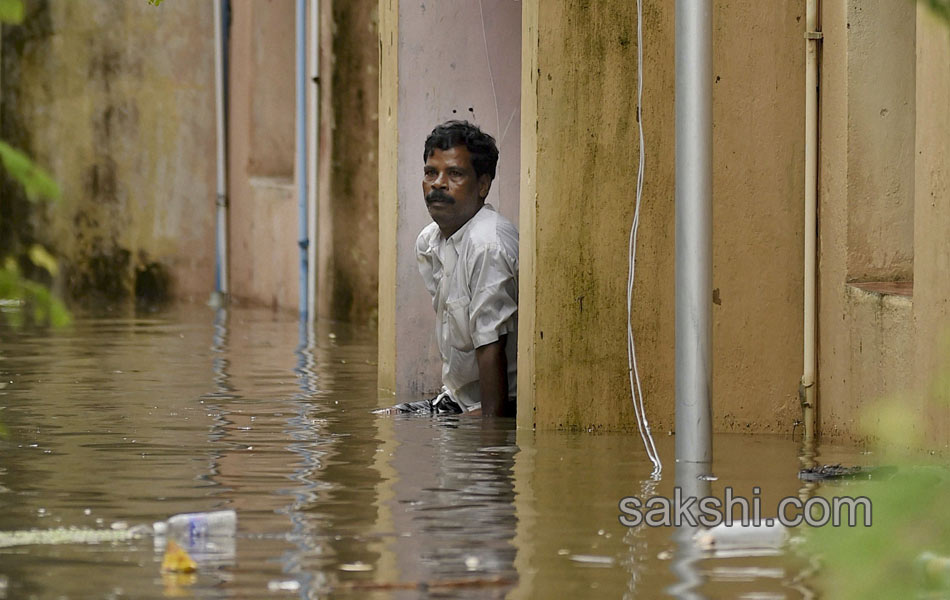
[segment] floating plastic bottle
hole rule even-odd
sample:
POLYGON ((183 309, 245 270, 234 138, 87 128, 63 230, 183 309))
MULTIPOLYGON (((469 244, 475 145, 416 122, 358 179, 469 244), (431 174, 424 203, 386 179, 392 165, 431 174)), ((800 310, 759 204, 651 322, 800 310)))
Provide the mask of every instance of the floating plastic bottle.
POLYGON ((737 557, 775 554, 779 553, 787 542, 789 537, 788 529, 781 524, 772 522, 772 524, 745 525, 738 523, 728 526, 721 524, 708 529, 701 529, 694 534, 694 542, 700 549, 713 552, 719 557, 733 556, 737 557))
POLYGON ((153 530, 156 536, 162 536, 175 539, 177 541, 191 544, 210 537, 233 537, 236 532, 237 517, 234 510, 222 510, 222 511, 176 514, 164 522, 153 523, 153 530))
POLYGON ((169 541, 175 541, 193 559, 203 565, 223 565, 232 564, 236 555, 236 532, 237 514, 232 510, 178 514, 165 521, 153 523, 155 552, 166 552, 169 541))

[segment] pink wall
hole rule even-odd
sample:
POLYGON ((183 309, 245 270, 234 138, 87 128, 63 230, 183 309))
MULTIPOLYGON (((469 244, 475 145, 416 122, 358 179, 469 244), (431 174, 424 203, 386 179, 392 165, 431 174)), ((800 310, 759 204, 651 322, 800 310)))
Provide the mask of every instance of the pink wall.
POLYGON ((519 206, 520 134, 521 3, 517 0, 427 0, 399 3, 398 28, 398 234, 397 238, 396 353, 397 395, 429 394, 440 387, 441 366, 434 335, 434 315, 430 299, 418 273, 413 245, 420 230, 430 222, 421 191, 423 140, 437 123, 454 118, 470 120, 495 137, 500 151, 498 170, 488 201, 516 224, 519 206))
POLYGON ((229 146, 230 244, 230 292, 235 301, 297 310, 299 302, 299 248, 297 244, 298 212, 294 172, 295 16, 293 0, 280 0, 267 3, 246 0, 232 3, 228 142, 229 146))

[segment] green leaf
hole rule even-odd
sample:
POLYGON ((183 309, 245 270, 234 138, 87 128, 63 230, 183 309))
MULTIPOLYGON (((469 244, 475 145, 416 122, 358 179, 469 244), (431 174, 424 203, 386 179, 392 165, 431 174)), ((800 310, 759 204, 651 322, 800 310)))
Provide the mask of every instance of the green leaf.
POLYGON ((63 327, 69 325, 72 320, 70 313, 59 299, 53 298, 49 308, 50 310, 50 324, 54 327, 63 327))
POLYGON ((29 248, 29 257, 33 264, 39 267, 46 269, 52 276, 56 276, 58 272, 58 261, 41 245, 35 244, 29 248))
POLYGON ((15 277, 19 277, 19 270, 15 259, 11 256, 7 256, 4 261, 3 270, 11 273, 15 277))
POLYGON ((0 268, 0 300, 12 300, 14 308, 3 312, 2 318, 15 329, 23 327, 26 323, 28 314, 34 325, 51 325, 58 328, 67 325, 71 322, 70 313, 60 299, 56 298, 46 286, 23 278, 13 257, 7 256, 0 268))
POLYGON ((60 195, 59 187, 49 174, 39 167, 25 154, 5 143, 0 140, 0 161, 11 176, 23 185, 28 199, 35 202, 41 198, 46 198, 52 200, 58 199, 60 195))
POLYGON ((924 4, 928 6, 935 15, 944 20, 950 22, 950 0, 922 0, 924 4))
POLYGON ((24 6, 21 0, 0 0, 0 22, 5 23, 18 24, 22 22, 24 17, 24 6))

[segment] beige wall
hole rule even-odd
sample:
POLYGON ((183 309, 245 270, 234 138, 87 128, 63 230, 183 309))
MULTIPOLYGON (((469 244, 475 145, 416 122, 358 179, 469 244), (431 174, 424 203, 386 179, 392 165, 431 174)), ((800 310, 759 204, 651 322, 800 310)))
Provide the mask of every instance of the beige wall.
POLYGON ((398 143, 398 47, 399 33, 398 0, 380 0, 378 9, 380 42, 380 84, 378 100, 379 114, 379 192, 378 196, 379 216, 379 238, 378 338, 378 387, 381 397, 388 398, 396 389, 396 352, 386 346, 395 344, 397 320, 396 308, 397 222, 395 215, 398 208, 398 198, 392 194, 384 194, 384 186, 393 187, 398 178, 398 163, 396 159, 398 143))
POLYGON ((947 165, 950 160, 950 72, 950 35, 947 22, 939 21, 922 5, 886 1, 835 0, 822 2, 823 45, 821 119, 819 381, 820 430, 826 437, 858 440, 864 436, 860 421, 868 406, 879 398, 898 398, 909 413, 922 415, 914 427, 921 441, 945 441, 949 432, 946 413, 948 358, 947 348, 950 257, 950 219, 947 165), (873 283, 852 285, 848 282, 869 280, 873 283), (896 287, 886 282, 907 281, 896 287))
POLYGON ((129 298, 141 273, 150 265, 166 273, 172 281, 172 293, 205 301, 213 286, 214 128, 212 5, 204 2, 166 2, 160 7, 122 0, 72 0, 68 2, 27 2, 27 19, 22 26, 4 26, 3 105, 3 136, 35 157, 38 163, 48 168, 62 188, 62 203, 32 222, 37 236, 61 255, 67 290, 84 301, 114 302, 129 298))
POLYGON ((926 422, 933 424, 927 434, 944 446, 950 436, 950 421, 946 406, 950 399, 950 242, 950 115, 950 23, 938 20, 921 5, 917 11, 916 52, 916 75, 915 206, 914 317, 917 325, 915 379, 920 384, 922 397, 929 401, 930 407, 926 422))
MULTIPOLYGON (((533 374, 523 369, 519 384, 521 425, 545 428, 633 428, 625 346, 627 241, 633 215, 637 157, 635 4, 632 2, 524 2, 526 31, 525 62, 537 62, 523 80, 524 125, 522 233, 522 324, 520 354, 536 365, 533 374), (523 301, 535 294, 533 307, 523 301)), ((801 309, 803 81, 803 2, 716 4, 714 15, 714 291, 714 407, 717 431, 789 431, 798 415, 797 386, 801 371, 801 309)), ((644 119, 647 163, 639 240, 633 324, 648 414, 656 432, 672 429, 674 390, 674 211, 674 4, 648 0, 644 6, 644 119)))
POLYGON ((846 3, 847 24, 838 33, 845 37, 847 54, 847 114, 848 232, 847 239, 848 281, 913 280, 914 229, 915 43, 915 3, 886 0, 853 0, 846 3))

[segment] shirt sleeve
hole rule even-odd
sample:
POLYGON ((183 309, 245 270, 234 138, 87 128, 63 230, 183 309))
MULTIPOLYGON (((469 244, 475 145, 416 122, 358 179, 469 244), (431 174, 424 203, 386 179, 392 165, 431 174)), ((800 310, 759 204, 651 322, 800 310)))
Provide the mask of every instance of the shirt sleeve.
POLYGON ((508 256, 499 244, 490 244, 476 250, 473 261, 470 282, 471 300, 469 306, 469 324, 473 342, 476 348, 495 342, 502 336, 516 330, 516 321, 518 289, 516 259, 508 256))
POLYGON ((434 257, 433 252, 426 236, 426 232, 424 229, 417 238, 416 243, 416 249, 417 265, 421 276, 428 291, 434 299, 437 285, 435 273, 434 257))

